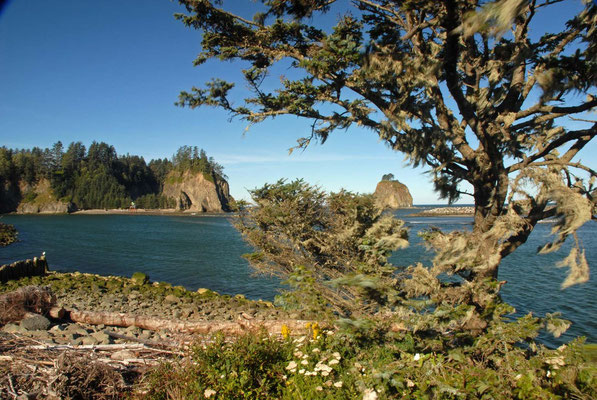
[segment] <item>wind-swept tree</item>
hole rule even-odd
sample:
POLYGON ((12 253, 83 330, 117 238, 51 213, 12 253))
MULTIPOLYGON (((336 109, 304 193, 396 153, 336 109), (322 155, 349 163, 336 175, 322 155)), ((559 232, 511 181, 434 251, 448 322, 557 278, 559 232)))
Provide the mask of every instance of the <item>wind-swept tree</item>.
POLYGON ((391 181, 395 179, 395 178, 394 174, 390 173, 386 174, 385 173, 382 177, 382 181, 391 181))
MULTIPOLYGON (((590 2, 559 31, 549 33, 549 27, 535 24, 538 15, 562 2, 557 0, 445 1, 415 0, 354 0, 349 3, 330 0, 262 0, 253 17, 230 13, 222 1, 180 0, 189 13, 177 16, 184 24, 202 31, 202 51, 194 63, 199 65, 211 59, 243 61, 244 77, 249 90, 243 104, 232 101, 234 84, 216 78, 203 87, 180 93, 179 105, 193 108, 206 105, 222 108, 252 124, 283 115, 293 115, 314 121, 309 136, 299 139, 297 147, 303 148, 313 141, 324 142, 333 131, 355 125, 368 128, 391 148, 406 155, 412 166, 427 166, 439 195, 451 202, 463 195, 471 195, 475 205, 473 232, 427 232, 428 243, 437 250, 432 268, 415 267, 409 272, 415 285, 412 294, 429 296, 439 303, 473 303, 479 311, 491 306, 499 289, 496 279, 501 260, 525 242, 538 222, 550 218, 558 218, 554 228, 555 239, 542 248, 542 253, 557 250, 580 226, 594 218, 595 202, 593 194, 596 171, 579 161, 579 152, 597 135, 597 123, 583 115, 597 107, 597 7, 590 2), (296 72, 280 78, 278 87, 273 90, 268 75, 276 64, 290 65, 296 72), (437 277, 443 273, 460 276, 461 282, 448 288, 437 277), (336 25, 327 30, 324 23, 339 14, 336 25)), ((564 286, 588 280, 588 266, 578 240, 562 263, 571 268, 564 286)))

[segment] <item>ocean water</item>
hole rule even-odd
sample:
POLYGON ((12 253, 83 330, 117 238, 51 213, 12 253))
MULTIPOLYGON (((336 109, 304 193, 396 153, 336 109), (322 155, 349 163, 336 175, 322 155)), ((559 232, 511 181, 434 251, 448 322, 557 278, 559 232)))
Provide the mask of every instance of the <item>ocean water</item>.
MULTIPOLYGON (((163 216, 127 215, 4 215, 0 221, 15 225, 19 232, 19 242, 0 249, 0 264, 41 255, 45 251, 51 269, 59 271, 77 271, 109 275, 131 276, 136 271, 146 272, 153 281, 164 281, 193 290, 204 287, 226 294, 243 294, 249 298, 272 300, 280 286, 279 282, 272 278, 254 275, 242 255, 251 251, 231 224, 228 216, 163 216)), ((551 224, 539 224, 527 242, 502 262, 499 279, 509 281, 502 289, 502 298, 517 309, 517 315, 523 315, 531 311, 537 315, 558 311, 574 324, 560 339, 542 338, 549 344, 556 345, 578 336, 586 336, 588 341, 597 343, 597 280, 593 271, 590 282, 563 290, 559 289, 567 271, 554 265, 567 254, 564 249, 558 253, 538 256, 535 249, 549 239, 551 224)), ((396 265, 406 266, 418 261, 428 264, 432 254, 425 250, 417 233, 431 226, 436 226, 446 231, 471 228, 472 217, 408 217, 412 210, 398 210, 397 215, 405 220, 409 229, 410 246, 393 254, 390 260, 396 265)), ((579 236, 586 250, 590 267, 597 268, 597 224, 590 222, 581 228, 579 236)))

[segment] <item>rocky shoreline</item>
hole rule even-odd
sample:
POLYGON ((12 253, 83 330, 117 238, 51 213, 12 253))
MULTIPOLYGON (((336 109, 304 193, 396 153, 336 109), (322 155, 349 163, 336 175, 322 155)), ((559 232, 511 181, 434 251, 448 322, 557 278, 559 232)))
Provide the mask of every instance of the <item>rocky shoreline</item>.
MULTIPOLYGON (((241 295, 232 296, 222 295, 208 289, 199 289, 195 292, 189 291, 181 286, 173 286, 164 282, 150 283, 144 274, 135 274, 132 279, 127 278, 78 273, 63 273, 51 272, 44 276, 27 277, 0 285, 0 294, 13 291, 21 287, 32 286, 48 287, 56 298, 56 306, 70 310, 91 310, 98 313, 121 313, 137 316, 188 322, 213 321, 264 321, 282 319, 301 319, 303 315, 285 312, 275 307, 271 302, 250 300, 241 295)), ((70 345, 75 346, 116 344, 143 341, 159 343, 184 341, 190 339, 168 329, 154 330, 142 329, 136 326, 125 327, 79 323, 51 320, 45 317, 31 316, 5 325, 0 331, 6 333, 21 335, 47 344, 70 345)))
POLYGON ((208 216, 216 216, 227 215, 230 213, 220 212, 212 212, 182 211, 175 209, 144 209, 138 208, 133 210, 129 209, 92 209, 80 210, 69 212, 44 212, 34 213, 16 212, 11 214, 27 215, 46 214, 90 215, 156 215, 179 216, 189 216, 193 215, 208 216))

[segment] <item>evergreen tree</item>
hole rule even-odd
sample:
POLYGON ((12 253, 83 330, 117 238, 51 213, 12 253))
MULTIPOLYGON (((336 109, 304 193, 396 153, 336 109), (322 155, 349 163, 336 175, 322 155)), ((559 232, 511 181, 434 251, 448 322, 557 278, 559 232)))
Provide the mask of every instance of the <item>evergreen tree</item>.
MULTIPOLYGON (((129 207, 131 200, 140 199, 139 208, 174 208, 173 201, 160 195, 166 177, 173 168, 173 163, 166 158, 150 161, 149 166, 142 157, 133 155, 118 156, 114 147, 104 142, 93 142, 87 151, 81 142, 72 142, 65 152, 62 144, 59 140, 51 149, 42 149, 35 147, 31 150, 12 150, 0 146, 0 212, 13 212, 21 200, 29 201, 35 198, 35 192, 20 193, 20 184, 24 182, 32 186, 36 184, 42 179, 49 179, 53 193, 58 199, 74 202, 78 208, 116 208, 129 207)), ((212 159, 208 159, 205 151, 197 147, 183 146, 173 158, 180 173, 185 171, 202 172, 210 179, 224 179, 223 168, 212 159)))
POLYGON ((382 181, 390 181, 394 180, 395 177, 394 176, 392 173, 387 173, 389 174, 384 174, 382 177, 382 181))
MULTIPOLYGON (((297 141, 300 149, 315 140, 323 142, 336 130, 358 125, 368 128, 393 150, 404 153, 413 166, 427 166, 437 192, 452 203, 462 195, 470 195, 475 205, 473 232, 428 232, 425 239, 437 251, 431 268, 415 267, 408 273, 417 296, 426 296, 440 304, 473 304, 475 314, 490 318, 500 286, 496 280, 501 260, 525 242, 538 222, 555 216, 554 239, 542 248, 542 253, 557 250, 579 227, 592 219, 596 200, 592 194, 597 173, 577 159, 579 152, 597 135, 597 124, 581 115, 597 107, 597 29, 597 6, 590 2, 560 31, 531 36, 529 28, 536 16, 560 1, 534 0, 469 1, 465 0, 417 1, 355 0, 330 30, 319 17, 337 15, 336 5, 348 6, 346 2, 323 0, 264 1, 251 20, 221 8, 222 1, 182 1, 189 14, 177 16, 185 25, 202 30, 202 51, 195 62, 198 66, 211 59, 244 61, 243 75, 250 92, 242 105, 230 100, 234 84, 215 78, 204 87, 181 93, 178 104, 193 108, 206 105, 220 107, 252 124, 283 115, 293 115, 314 121, 310 135, 297 141), (275 90, 268 78, 274 65, 284 62, 297 72, 281 78, 275 90), (441 281, 443 274, 459 276, 459 283, 441 281), (582 117, 573 127, 565 122, 578 115, 582 117), (466 181, 473 191, 467 194, 461 186, 466 181)), ((563 287, 588 280, 588 265, 577 239, 562 264, 570 268, 563 287)))

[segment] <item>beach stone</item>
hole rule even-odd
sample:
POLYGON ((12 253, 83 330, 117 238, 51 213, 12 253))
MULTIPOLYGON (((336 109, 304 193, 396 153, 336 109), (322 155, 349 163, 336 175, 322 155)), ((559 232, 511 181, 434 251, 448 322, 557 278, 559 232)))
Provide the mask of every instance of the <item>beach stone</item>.
POLYGON ((66 328, 67 327, 63 324, 58 324, 60 325, 56 325, 50 328, 49 331, 55 333, 59 333, 63 332, 66 328))
POLYGON ((143 285, 149 283, 149 277, 147 274, 140 272, 135 272, 132 276, 131 280, 136 284, 139 285, 143 285))
POLYGON ((136 354, 129 350, 120 350, 113 353, 110 358, 114 360, 123 360, 132 359, 136 358, 136 354))
POLYGON ((98 344, 98 340, 91 336, 87 336, 85 337, 80 338, 81 342, 79 342, 83 345, 94 345, 98 344))
POLYGON ((63 336, 64 339, 69 342, 74 343, 77 339, 81 337, 81 336, 76 334, 70 333, 65 333, 63 336))
POLYGON ((194 309, 186 307, 181 310, 181 315, 183 318, 187 318, 191 316, 192 313, 193 315, 194 309))
POLYGON ((52 336, 48 331, 44 330, 32 330, 27 332, 27 335, 33 338, 44 341, 49 341, 52 336))
POLYGON ((177 303, 179 302, 179 298, 177 296, 170 294, 171 295, 167 295, 164 300, 166 304, 167 303, 172 304, 177 303))
POLYGON ((25 329, 19 325, 11 323, 7 324, 2 328, 2 331, 9 333, 22 333, 26 332, 26 329, 25 329))
POLYGON ((97 343, 100 344, 109 344, 111 341, 111 337, 105 333, 103 332, 96 332, 90 335, 92 337, 97 340, 97 343))
POLYGON ((85 336, 88 335, 89 332, 85 329, 76 324, 72 324, 68 326, 66 330, 67 331, 70 333, 81 336, 85 336))
POLYGON ((20 322, 20 326, 29 331, 37 330, 41 330, 45 331, 49 328, 51 324, 49 320, 45 317, 41 315, 32 315, 34 316, 27 317, 20 322))
POLYGON ((125 329, 124 330, 125 334, 137 336, 141 331, 142 330, 138 327, 134 326, 130 326, 125 329))
POLYGON ((153 336, 152 335, 151 331, 147 330, 143 330, 138 336, 138 338, 145 339, 149 339, 153 336))

